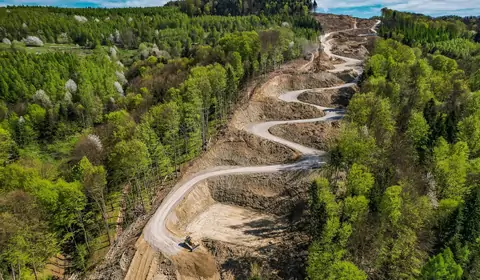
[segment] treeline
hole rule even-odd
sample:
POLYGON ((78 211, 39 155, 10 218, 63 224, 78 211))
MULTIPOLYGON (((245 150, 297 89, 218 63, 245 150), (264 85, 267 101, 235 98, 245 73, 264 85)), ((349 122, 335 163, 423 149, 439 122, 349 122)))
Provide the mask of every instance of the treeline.
POLYGON ((257 1, 251 0, 229 1, 197 0, 184 0, 180 1, 172 1, 166 4, 166 6, 179 6, 185 12, 190 15, 218 15, 233 16, 253 14, 275 15, 280 14, 285 16, 298 15, 308 15, 308 12, 313 8, 314 4, 312 0, 289 0, 273 1, 265 0, 257 1))
POLYGON ((479 35, 478 30, 480 27, 478 17, 467 17, 463 18, 455 16, 449 16, 437 18, 432 18, 427 16, 401 12, 390 10, 386 8, 382 10, 382 24, 380 30, 380 34, 385 38, 391 38, 410 46, 419 48, 424 52, 435 54, 441 54, 457 60, 459 66, 470 78, 469 83, 472 91, 480 90, 480 66, 478 62, 480 61, 480 43, 474 42, 479 35))
POLYGON ((437 19, 422 15, 407 13, 383 8, 381 17, 382 23, 380 27, 379 34, 385 38, 392 38, 408 45, 416 47, 421 46, 426 43, 432 43, 440 41, 445 41, 460 38, 472 38, 474 34, 472 33, 462 21, 458 20, 454 21, 437 19))
POLYGON ((439 17, 439 19, 453 21, 461 21, 466 25, 468 30, 471 30, 476 32, 474 39, 476 42, 480 42, 480 33, 479 35, 480 29, 480 17, 478 16, 468 16, 464 17, 456 16, 441 16, 443 17, 439 17))
POLYGON ((0 9, 0 38, 20 41, 28 36, 38 36, 44 43, 75 44, 91 48, 101 45, 110 46, 115 45, 123 48, 136 49, 143 42, 154 43, 162 50, 167 51, 174 56, 181 56, 184 51, 188 52, 190 47, 194 44, 213 44, 220 37, 227 33, 264 29, 280 24, 285 21, 292 25, 296 29, 303 30, 308 38, 313 38, 314 34, 310 30, 319 29, 319 25, 310 17, 305 15, 291 16, 287 15, 266 17, 262 14, 258 16, 226 17, 210 16, 190 17, 175 7, 108 9, 69 9, 49 7, 9 7, 0 9))
POLYGON ((469 86, 470 76, 459 68, 455 60, 438 54, 424 56, 419 48, 412 48, 390 39, 377 41, 373 57, 368 60, 361 92, 355 95, 348 106, 341 136, 331 150, 329 167, 324 177, 313 182, 311 200, 312 217, 311 226, 314 240, 309 252, 308 274, 311 279, 332 279, 354 274, 357 279, 400 279, 409 278, 432 279, 479 279, 480 266, 480 225, 479 221, 480 205, 479 165, 480 157, 478 143, 480 132, 480 92, 472 92, 469 86))
POLYGON ((468 39, 464 39, 458 38, 452 40, 429 43, 425 44, 425 48, 428 52, 433 53, 438 52, 445 55, 449 57, 456 58, 468 59, 469 58, 480 54, 480 44, 473 42, 468 39))
POLYGON ((34 54, 14 43, 10 51, 0 52, 0 225, 0 276, 4 279, 41 278, 46 264, 56 254, 65 255, 72 265, 66 272, 88 272, 98 261, 99 250, 115 241, 116 228, 124 228, 141 215, 149 211, 156 196, 165 181, 172 180, 181 165, 205 150, 216 132, 226 121, 239 96, 239 91, 251 78, 275 69, 283 62, 303 55, 305 42, 318 35, 319 25, 310 26, 306 17, 251 16, 237 17, 206 16, 190 18, 176 8, 130 9, 78 9, 9 7, 0 9, 10 20, 0 17, 2 29, 12 39, 51 32, 53 40, 61 32, 66 32, 70 38, 87 31, 94 37, 87 39, 92 42, 120 27, 120 41, 108 43, 106 47, 95 44, 90 54, 76 54, 65 52, 34 54), (127 44, 122 34, 122 26, 134 31, 135 39, 132 44, 127 44), (150 38, 144 28, 158 28, 158 35, 150 38), (32 29, 27 32, 21 29, 24 21, 32 29), (74 15, 88 18, 80 23, 74 15), (158 25, 150 27, 148 17, 158 25), (123 48, 139 46, 132 51, 123 48), (18 33, 11 33, 19 27, 18 33))

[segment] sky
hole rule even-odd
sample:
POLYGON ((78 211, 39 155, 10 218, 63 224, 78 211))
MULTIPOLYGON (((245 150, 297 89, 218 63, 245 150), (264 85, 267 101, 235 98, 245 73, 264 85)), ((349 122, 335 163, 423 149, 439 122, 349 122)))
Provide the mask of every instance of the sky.
POLYGON ((377 15, 380 15, 380 11, 384 6, 395 10, 412 12, 424 14, 432 16, 452 15, 467 16, 480 16, 480 0, 342 0, 317 0, 318 7, 316 12, 323 12, 339 14, 353 15, 353 16, 366 18, 377 15))
MULTIPOLYGON (((470 16, 480 16, 480 0, 317 0, 318 7, 317 12, 323 12, 339 14, 344 14, 366 18, 380 14, 381 8, 386 7, 397 10, 413 12, 425 14, 433 16, 449 15, 470 16)), ((81 1, 69 0, 0 0, 0 6, 15 5, 42 5, 66 7, 136 7, 161 6, 169 0, 108 0, 104 1, 98 0, 85 0, 81 1)))

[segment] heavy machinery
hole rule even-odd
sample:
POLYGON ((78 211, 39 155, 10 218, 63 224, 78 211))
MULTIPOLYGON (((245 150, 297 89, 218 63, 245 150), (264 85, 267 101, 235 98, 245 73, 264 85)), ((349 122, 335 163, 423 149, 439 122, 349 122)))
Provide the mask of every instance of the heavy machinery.
POLYGON ((192 236, 187 236, 185 239, 184 245, 185 244, 187 246, 190 251, 191 252, 193 252, 198 246, 199 248, 199 244, 194 242, 191 237, 192 236))

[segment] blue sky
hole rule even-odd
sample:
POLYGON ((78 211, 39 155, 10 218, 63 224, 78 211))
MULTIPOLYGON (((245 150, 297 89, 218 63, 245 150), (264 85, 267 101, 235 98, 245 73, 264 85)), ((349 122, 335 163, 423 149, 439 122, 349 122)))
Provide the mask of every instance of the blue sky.
POLYGON ((397 10, 419 13, 435 16, 448 15, 471 16, 480 16, 480 0, 346 0, 342 1, 336 0, 317 0, 318 7, 317 12, 323 12, 352 15, 359 17, 369 17, 379 15, 381 8, 386 7, 397 10))
MULTIPOLYGON (((381 7, 387 7, 398 10, 427 14, 432 16, 449 15, 453 14, 463 16, 471 15, 480 16, 480 0, 317 0, 318 6, 317 12, 326 12, 340 14, 346 14, 361 17, 369 17, 380 14, 381 7)), ((159 6, 164 4, 169 0, 109 0, 105 1, 97 0, 78 1, 70 0, 0 0, 0 6, 13 5, 46 5, 66 7, 106 7, 159 6)))

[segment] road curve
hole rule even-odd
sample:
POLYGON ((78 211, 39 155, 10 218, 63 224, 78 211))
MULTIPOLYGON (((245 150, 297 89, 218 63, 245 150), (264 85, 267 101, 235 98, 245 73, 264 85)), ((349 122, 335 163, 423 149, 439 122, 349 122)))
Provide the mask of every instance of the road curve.
MULTIPOLYGON (((288 102, 294 102, 306 104, 314 107, 325 112, 325 116, 317 118, 283 121, 274 121, 255 123, 246 126, 245 130, 257 136, 286 146, 302 154, 301 159, 294 163, 262 166, 253 166, 239 167, 231 166, 217 167, 203 171, 197 174, 185 181, 179 182, 164 200, 148 223, 144 230, 144 239, 153 247, 159 250, 168 257, 176 254, 183 248, 178 245, 184 241, 184 236, 177 236, 166 227, 169 216, 175 208, 192 190, 196 184, 204 180, 214 177, 230 175, 250 174, 261 173, 273 173, 285 171, 306 170, 320 167, 326 163, 325 158, 326 152, 301 145, 273 135, 268 130, 275 125, 337 120, 343 117, 343 110, 328 108, 303 102, 298 100, 298 96, 309 89, 304 89, 285 93, 279 96, 279 99, 288 102)), ((360 74, 363 72, 362 65, 363 61, 337 55, 331 53, 331 43, 333 39, 329 39, 330 36, 341 31, 336 31, 321 36, 321 43, 324 51, 328 56, 343 60, 345 62, 335 65, 336 68, 328 71, 334 73, 342 72, 346 70, 352 70, 360 74)), ((319 89, 334 89, 347 88, 356 84, 357 80, 353 82, 334 87, 319 89)), ((372 28, 373 31, 380 22, 378 21, 372 28)), ((353 29, 341 30, 346 31, 356 29, 356 23, 353 29)))

